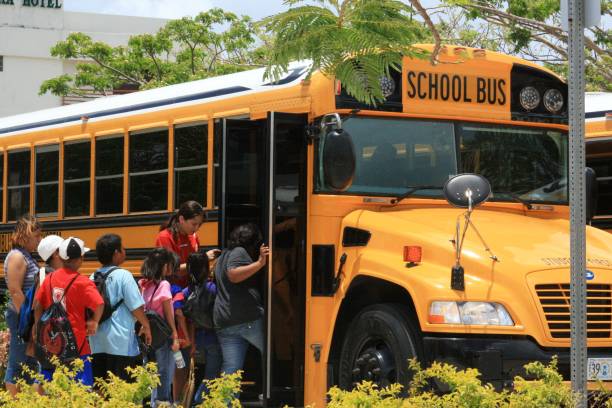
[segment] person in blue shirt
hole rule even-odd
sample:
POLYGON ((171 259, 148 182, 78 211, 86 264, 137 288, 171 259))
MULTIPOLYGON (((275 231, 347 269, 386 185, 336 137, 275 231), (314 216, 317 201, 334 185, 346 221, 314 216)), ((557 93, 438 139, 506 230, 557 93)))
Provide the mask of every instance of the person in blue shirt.
MULTIPOLYGON (((94 378, 106 378, 109 372, 126 381, 132 381, 125 368, 143 365, 134 326, 136 321, 140 322, 142 328, 141 332, 145 339, 145 343, 151 345, 151 335, 149 323, 144 311, 144 301, 139 288, 132 274, 128 271, 118 267, 124 262, 126 257, 124 248, 120 237, 115 234, 106 234, 99 238, 96 244, 96 254, 102 266, 98 271, 105 273, 110 272, 106 280, 106 290, 111 306, 121 303, 109 318, 100 324, 97 333, 89 338, 90 345, 92 352, 92 367, 94 378)), ((94 274, 89 277, 93 280, 94 274)))

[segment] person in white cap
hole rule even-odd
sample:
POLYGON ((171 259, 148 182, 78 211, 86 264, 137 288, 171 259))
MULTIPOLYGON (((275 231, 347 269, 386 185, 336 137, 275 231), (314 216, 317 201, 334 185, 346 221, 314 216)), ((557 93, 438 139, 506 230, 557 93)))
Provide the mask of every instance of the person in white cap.
POLYGON ((45 273, 47 274, 57 269, 61 268, 63 264, 62 260, 59 255, 59 247, 64 240, 63 238, 57 235, 47 235, 42 239, 38 245, 37 251, 39 255, 45 263, 45 273))
MULTIPOLYGON (((43 284, 36 294, 35 321, 38 322, 44 310, 51 306, 52 302, 61 302, 65 309, 76 340, 80 356, 84 363, 83 371, 77 373, 76 378, 85 385, 92 386, 93 382, 92 368, 89 359, 91 352, 87 336, 93 335, 97 332, 98 324, 103 312, 104 302, 95 285, 88 277, 80 275, 78 271, 82 264, 84 255, 89 250, 79 238, 69 237, 59 245, 59 255, 63 262, 63 267, 55 271, 44 280, 43 284), (92 312, 86 321, 86 310, 92 312)), ((43 369, 42 373, 49 382, 52 378, 54 369, 48 370, 43 369)))

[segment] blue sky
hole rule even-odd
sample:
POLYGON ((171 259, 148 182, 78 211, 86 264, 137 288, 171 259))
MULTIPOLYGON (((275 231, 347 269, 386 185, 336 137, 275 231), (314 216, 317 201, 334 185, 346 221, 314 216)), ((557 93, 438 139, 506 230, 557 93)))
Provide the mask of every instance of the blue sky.
POLYGON ((192 16, 211 7, 221 7, 226 10, 250 16, 256 20, 286 9, 282 0, 64 0, 64 6, 65 10, 73 11, 152 17, 172 19, 187 16, 192 16))
MULTIPOLYGON (((219 7, 240 15, 247 15, 257 20, 287 9, 288 7, 283 5, 283 0, 64 0, 64 9, 71 11, 126 15, 172 19, 187 16, 192 16, 211 7, 219 7)), ((426 7, 437 2, 436 0, 426 0, 422 2, 426 7)))

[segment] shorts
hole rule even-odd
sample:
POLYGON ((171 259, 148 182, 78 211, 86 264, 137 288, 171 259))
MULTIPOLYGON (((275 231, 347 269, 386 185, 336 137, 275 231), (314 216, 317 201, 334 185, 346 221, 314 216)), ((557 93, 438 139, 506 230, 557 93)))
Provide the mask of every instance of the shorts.
POLYGON ((127 382, 133 382, 133 380, 126 370, 127 367, 131 367, 142 366, 143 362, 141 355, 133 356, 127 356, 115 355, 104 353, 96 353, 92 355, 92 370, 94 378, 106 378, 108 377, 107 373, 110 372, 121 379, 127 382))
MULTIPOLYGON (((90 355, 83 355, 79 357, 84 363, 83 370, 76 373, 75 379, 82 383, 82 384, 90 387, 93 386, 94 381, 93 378, 92 366, 90 360, 90 355)), ((48 369, 50 370, 43 369, 41 371, 46 381, 51 381, 54 373, 55 369, 48 369)))

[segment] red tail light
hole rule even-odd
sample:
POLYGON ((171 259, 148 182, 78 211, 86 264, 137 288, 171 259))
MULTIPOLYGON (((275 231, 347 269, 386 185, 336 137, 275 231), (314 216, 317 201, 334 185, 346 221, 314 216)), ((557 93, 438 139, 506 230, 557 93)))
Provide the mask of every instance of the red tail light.
POLYGON ((337 96, 341 95, 342 85, 341 87, 341 82, 340 80, 336 80, 335 83, 335 95, 337 96))
POLYGON ((404 262, 411 263, 419 263, 421 262, 422 254, 422 248, 419 246, 404 246, 404 255, 403 253, 404 262))

